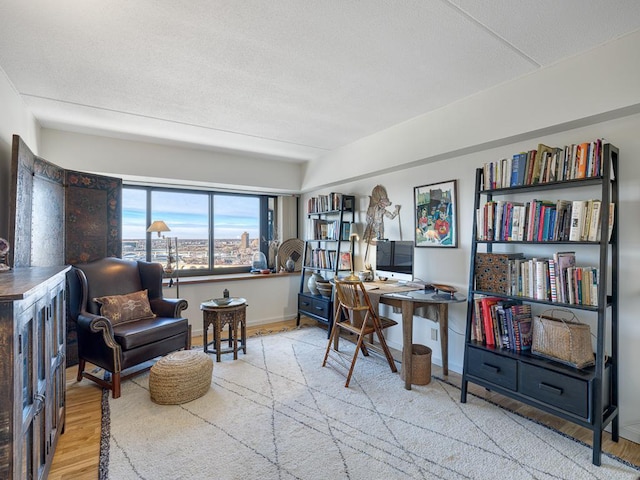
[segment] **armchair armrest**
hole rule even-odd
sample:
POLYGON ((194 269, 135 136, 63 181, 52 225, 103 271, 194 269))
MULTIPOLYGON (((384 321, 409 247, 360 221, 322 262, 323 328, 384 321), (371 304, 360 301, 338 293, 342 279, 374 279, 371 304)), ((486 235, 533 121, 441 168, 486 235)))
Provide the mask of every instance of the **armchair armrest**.
POLYGON ((181 312, 188 307, 188 303, 185 299, 163 298, 157 298, 150 300, 151 309, 156 315, 161 317, 180 318, 181 316, 181 312))
POLYGON ((121 361, 121 348, 114 338, 113 328, 109 319, 103 316, 92 314, 83 310, 76 319, 77 323, 78 345, 80 357, 96 365, 115 373, 120 371, 121 361))

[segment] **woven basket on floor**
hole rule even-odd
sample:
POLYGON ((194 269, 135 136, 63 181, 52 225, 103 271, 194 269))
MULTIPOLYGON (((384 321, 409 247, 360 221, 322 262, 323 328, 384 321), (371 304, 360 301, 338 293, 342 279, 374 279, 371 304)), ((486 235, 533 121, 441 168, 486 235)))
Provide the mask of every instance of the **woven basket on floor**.
POLYGON ((213 361, 208 355, 201 351, 191 350, 182 350, 170 354, 160 359, 151 368, 149 380, 149 388, 152 401, 159 404, 182 404, 196 399, 204 395, 210 388, 212 379, 213 361))
MULTIPOLYGON (((431 366, 432 350, 427 346, 419 344, 412 344, 412 385, 426 385, 430 383, 431 379, 431 366)), ((404 364, 401 369, 401 376, 402 380, 406 380, 406 370, 404 364)))

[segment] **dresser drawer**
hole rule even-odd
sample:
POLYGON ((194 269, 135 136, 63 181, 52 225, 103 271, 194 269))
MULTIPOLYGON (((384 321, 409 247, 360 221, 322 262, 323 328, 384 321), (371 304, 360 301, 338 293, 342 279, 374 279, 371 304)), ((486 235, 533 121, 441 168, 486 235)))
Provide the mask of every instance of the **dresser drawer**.
POLYGON ((519 371, 520 392, 532 398, 553 406, 566 412, 574 414, 584 418, 588 418, 588 382, 525 363, 521 363, 519 371))
POLYGON ((487 381, 499 386, 515 391, 517 387, 517 360, 510 358, 501 356, 485 350, 474 348, 468 348, 467 363, 467 370, 468 374, 487 381))
POLYGON ((303 294, 299 294, 298 299, 298 308, 301 312, 327 320, 330 318, 331 306, 331 302, 328 298, 318 297, 303 294))

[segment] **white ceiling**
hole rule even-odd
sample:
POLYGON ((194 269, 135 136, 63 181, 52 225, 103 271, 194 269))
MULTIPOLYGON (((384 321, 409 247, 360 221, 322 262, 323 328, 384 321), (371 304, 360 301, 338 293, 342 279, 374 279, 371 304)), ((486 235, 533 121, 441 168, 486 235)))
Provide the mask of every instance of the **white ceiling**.
POLYGON ((224 149, 295 161, 307 161, 368 135, 496 85, 530 73, 640 29, 640 1, 634 0, 111 0, 0 0, 0 67, 43 127, 209 149, 224 149))

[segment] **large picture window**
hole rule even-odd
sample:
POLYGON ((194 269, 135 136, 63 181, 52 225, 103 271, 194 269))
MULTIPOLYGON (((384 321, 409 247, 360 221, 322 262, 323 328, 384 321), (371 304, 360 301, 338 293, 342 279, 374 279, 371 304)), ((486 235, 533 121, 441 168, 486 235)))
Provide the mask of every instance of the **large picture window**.
POLYGON ((177 256, 176 264, 180 271, 180 276, 247 272, 251 269, 253 256, 257 252, 263 252, 268 259, 269 244, 273 239, 276 197, 265 195, 237 194, 149 187, 123 186, 122 226, 123 230, 123 258, 144 260, 167 264, 167 255, 177 256), (162 220, 170 230, 159 237, 146 231, 151 222, 162 220), (177 252, 168 250, 168 240, 177 252))

